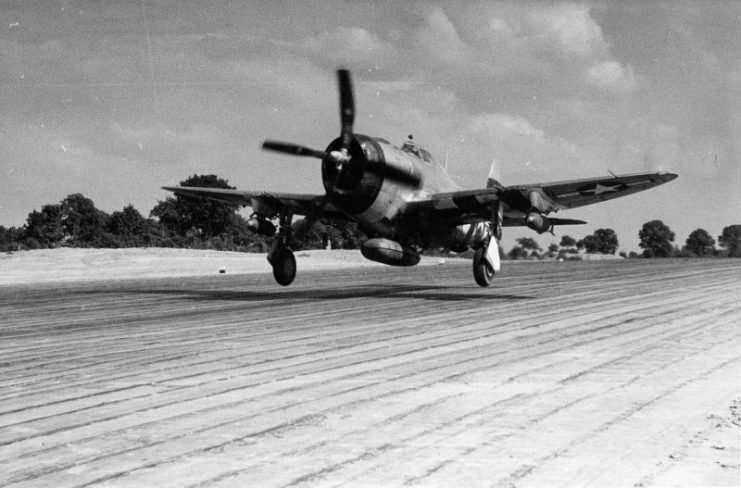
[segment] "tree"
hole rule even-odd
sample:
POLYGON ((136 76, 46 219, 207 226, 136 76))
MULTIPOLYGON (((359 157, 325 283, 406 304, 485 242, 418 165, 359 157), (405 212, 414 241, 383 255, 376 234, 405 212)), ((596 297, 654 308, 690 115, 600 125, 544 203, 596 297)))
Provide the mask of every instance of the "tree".
POLYGON ((558 245, 554 243, 553 243, 548 246, 547 253, 548 257, 555 257, 559 249, 558 245))
MULTIPOLYGON (((240 205, 236 203, 192 198, 176 195, 173 197, 167 197, 165 201, 161 201, 151 210, 150 215, 157 218, 163 226, 175 233, 184 236, 192 229, 196 230, 196 235, 202 238, 214 237, 228 230, 234 223, 234 219, 239 216, 236 212, 240 205)), ((194 175, 179 183, 183 186, 204 187, 215 188, 234 189, 235 187, 229 186, 227 180, 219 178, 215 175, 194 175)))
POLYGON ((535 257, 539 257, 539 251, 541 251, 541 248, 537 241, 533 238, 524 237, 516 238, 516 241, 524 251, 530 251, 530 255, 535 257))
POLYGON ((40 211, 33 210, 27 218, 23 236, 24 240, 32 240, 39 246, 44 248, 55 247, 64 241, 66 238, 65 228, 62 224, 63 210, 61 204, 49 204, 42 206, 40 211))
POLYGON ((686 250, 699 257, 703 257, 707 255, 712 255, 714 251, 715 240, 711 237, 707 231, 701 228, 698 228, 691 233, 686 240, 686 250))
POLYGON ((315 222, 310 227, 308 219, 300 219, 292 224, 292 246, 295 250, 308 249, 324 249, 329 242, 332 249, 358 249, 360 245, 367 237, 359 227, 357 223, 342 219, 323 218, 315 222))
POLYGON ((589 253, 615 254, 619 245, 617 235, 613 229, 597 229, 593 234, 585 236, 584 238, 576 242, 577 248, 584 248, 588 254, 589 253))
POLYGON ((22 236, 22 230, 15 227, 6 228, 0 225, 0 251, 7 252, 17 250, 21 248, 22 236))
POLYGON ((526 250, 538 251, 542 250, 540 246, 534 238, 522 237, 516 239, 516 241, 522 248, 526 250))
POLYGON ((727 248, 728 253, 728 257, 741 257, 741 224, 735 224, 724 228, 721 235, 718 238, 718 242, 721 247, 727 248))
POLYGON ((648 258, 655 257, 668 257, 672 255, 672 246, 671 244, 674 240, 675 234, 671 231, 669 227, 660 220, 655 220, 644 223, 639 233, 640 242, 639 246, 644 249, 643 255, 648 258))
POLYGON ((597 229, 593 235, 596 241, 597 247, 597 252, 605 254, 615 254, 618 248, 619 244, 617 235, 615 231, 611 229, 597 229))
POLYGON ((525 259, 527 256, 527 251, 526 251, 520 246, 514 246, 507 254, 508 259, 513 260, 525 259))
POLYGON ((117 247, 164 246, 167 245, 164 230, 159 223, 151 219, 146 218, 136 209, 132 205, 128 205, 121 211, 114 211, 110 216, 107 227, 110 237, 110 245, 117 247))
POLYGON ((560 246, 566 248, 575 247, 577 242, 573 237, 567 235, 563 235, 560 242, 560 246))
POLYGON ((113 234, 125 241, 134 239, 135 237, 143 234, 146 220, 139 211, 135 209, 132 205, 128 205, 121 211, 114 211, 110 216, 108 223, 108 230, 113 234))
POLYGON ((599 244, 597 238, 593 235, 586 235, 581 241, 583 247, 587 253, 593 254, 598 252, 599 244))
POLYGON ((328 238, 326 226, 320 221, 311 222, 305 218, 301 218, 292 223, 291 228, 291 246, 294 250, 317 249, 324 249, 326 240, 330 239, 328 238))
POLYGON ((78 193, 69 195, 61 202, 62 214, 62 224, 66 233, 69 237, 70 244, 77 246, 94 246, 101 247, 104 241, 107 221, 109 217, 106 213, 101 211, 96 208, 92 200, 78 193))

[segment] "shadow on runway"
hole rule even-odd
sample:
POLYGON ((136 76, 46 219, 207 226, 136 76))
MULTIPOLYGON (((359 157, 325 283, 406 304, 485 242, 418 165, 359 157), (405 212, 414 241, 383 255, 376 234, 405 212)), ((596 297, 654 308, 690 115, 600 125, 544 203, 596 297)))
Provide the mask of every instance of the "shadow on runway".
POLYGON ((262 301, 331 300, 365 298, 393 298, 416 299, 443 301, 463 301, 467 300, 484 301, 501 300, 508 301, 532 299, 536 297, 497 293, 493 288, 481 289, 474 292, 460 292, 457 288, 437 285, 422 285, 396 284, 394 285, 369 285, 312 289, 300 288, 291 288, 276 290, 220 290, 173 288, 160 288, 119 290, 115 293, 124 294, 146 294, 165 295, 173 297, 179 297, 184 300, 213 300, 236 301, 262 301))

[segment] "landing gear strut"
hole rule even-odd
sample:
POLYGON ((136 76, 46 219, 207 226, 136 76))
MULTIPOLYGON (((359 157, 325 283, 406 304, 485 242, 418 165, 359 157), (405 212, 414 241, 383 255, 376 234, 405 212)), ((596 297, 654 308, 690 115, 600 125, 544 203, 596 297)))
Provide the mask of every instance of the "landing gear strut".
POLYGON ((500 261, 498 243, 502 236, 502 227, 503 217, 502 206, 500 202, 496 202, 492 210, 492 220, 490 226, 490 234, 484 245, 476 250, 473 260, 473 272, 474 278, 478 285, 485 287, 489 286, 493 280, 496 271, 500 270, 500 261))
POLYGON ((288 246, 290 237, 292 214, 287 211, 281 211, 279 219, 279 230, 273 248, 267 258, 273 269, 273 274, 277 283, 283 286, 288 286, 293 282, 297 270, 295 257, 292 250, 288 246))

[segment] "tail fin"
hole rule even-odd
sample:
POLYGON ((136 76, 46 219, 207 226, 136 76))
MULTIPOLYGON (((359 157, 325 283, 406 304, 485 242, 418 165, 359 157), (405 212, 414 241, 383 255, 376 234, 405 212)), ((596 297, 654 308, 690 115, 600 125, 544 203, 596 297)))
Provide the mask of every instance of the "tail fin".
POLYGON ((500 161, 496 158, 494 158, 491 164, 489 172, 487 181, 486 188, 505 188, 499 180, 500 176, 500 161))

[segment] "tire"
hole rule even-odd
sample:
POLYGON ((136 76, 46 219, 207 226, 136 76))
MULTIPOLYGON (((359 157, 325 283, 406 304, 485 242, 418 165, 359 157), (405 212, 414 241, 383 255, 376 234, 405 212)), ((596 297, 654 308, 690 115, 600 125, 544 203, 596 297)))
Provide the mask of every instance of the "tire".
POLYGON ((488 287, 493 280, 495 274, 494 269, 490 266, 485 257, 486 253, 486 247, 482 247, 476 250, 473 260, 473 273, 475 281, 479 286, 488 287))
POLYGON ((293 253, 290 249, 284 248, 282 249, 276 250, 276 254, 272 260, 273 273, 275 281, 282 286, 287 286, 291 284, 295 277, 297 268, 296 265, 296 261, 293 253))

